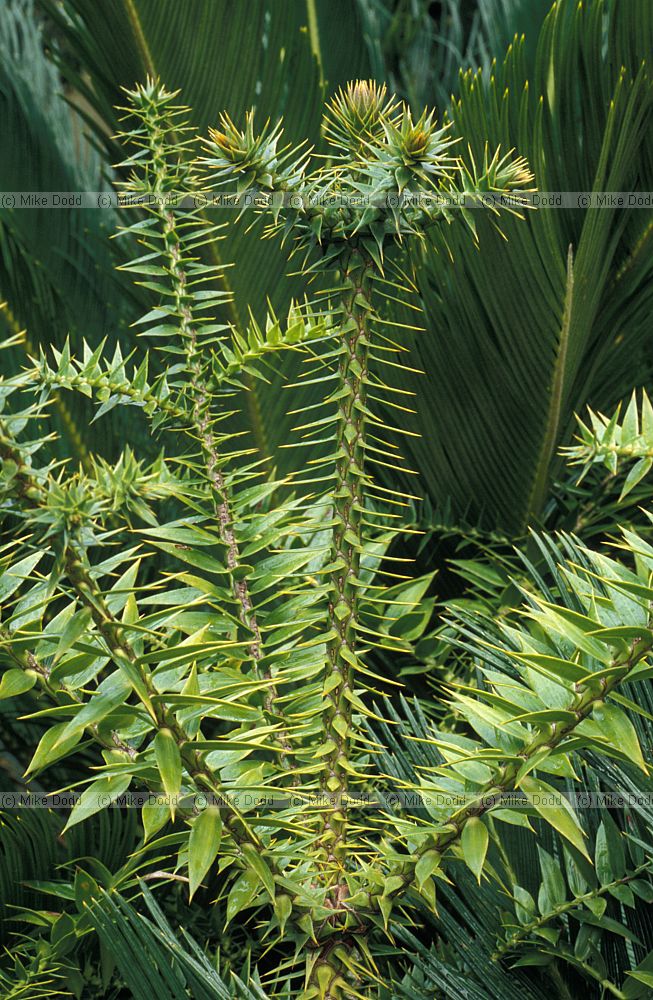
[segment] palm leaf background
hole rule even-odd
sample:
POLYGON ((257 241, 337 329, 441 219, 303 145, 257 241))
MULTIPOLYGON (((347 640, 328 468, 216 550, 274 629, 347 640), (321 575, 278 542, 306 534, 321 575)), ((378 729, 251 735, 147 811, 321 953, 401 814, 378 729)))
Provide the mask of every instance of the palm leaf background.
POLYGON ((457 88, 460 70, 481 68, 488 74, 494 57, 502 54, 515 37, 526 33, 525 41, 528 65, 532 65, 540 27, 551 5, 551 0, 464 0, 444 0, 436 6, 426 0, 358 0, 373 74, 380 79, 385 79, 392 90, 405 96, 418 115, 425 105, 446 108, 457 88))
MULTIPOLYGON (((82 337, 96 343, 106 336, 112 342, 126 337, 128 319, 134 307, 135 297, 132 284, 116 271, 116 255, 110 238, 118 223, 117 214, 89 209, 13 208, 3 200, 0 206, 0 301, 7 303, 0 310, 0 329, 6 337, 26 328, 25 350, 33 351, 40 344, 61 344, 69 333, 78 344, 82 337)), ((57 70, 44 51, 44 36, 35 16, 32 0, 16 0, 0 16, 0 113, 3 124, 3 151, 0 168, 0 186, 4 192, 91 191, 104 187, 105 161, 86 138, 81 118, 65 103, 57 70)), ((59 400, 54 413, 55 426, 67 443, 68 451, 83 459, 93 437, 96 448, 103 445, 97 434, 88 435, 89 410, 77 401, 59 400)), ((5 361, 19 367, 26 360, 24 350, 6 350, 5 361)), ((125 438, 120 422, 110 437, 125 438)))
MULTIPOLYGON (((169 0, 116 0, 96 5, 82 0, 68 0, 62 5, 46 2, 41 4, 63 34, 62 67, 68 82, 93 111, 92 123, 112 163, 124 158, 111 137, 118 126, 116 106, 124 103, 121 87, 130 87, 149 76, 159 76, 170 89, 180 88, 182 100, 191 108, 191 122, 203 136, 224 107, 240 122, 249 108, 255 107, 258 124, 284 116, 288 141, 318 143, 320 110, 327 85, 330 91, 351 77, 369 74, 367 55, 360 41, 360 19, 356 7, 341 0, 335 3, 256 0, 246 4, 234 4, 226 0, 200 0, 188 5, 169 0)), ((245 227, 230 227, 222 244, 210 248, 211 262, 237 265, 224 272, 223 284, 232 296, 223 318, 241 330, 246 328, 250 308, 258 318, 265 316, 268 297, 276 309, 283 311, 293 294, 303 293, 303 283, 288 278, 285 257, 261 241, 261 226, 255 225, 249 233, 245 227)), ((269 432, 284 407, 277 391, 264 396, 253 388, 248 395, 247 420, 260 450, 269 457, 276 442, 269 432)), ((231 214, 221 211, 215 219, 223 223, 231 214)))
MULTIPOLYGON (((650 379, 651 237, 653 221, 651 210, 561 210, 545 207, 504 225, 506 240, 478 213, 480 251, 469 247, 453 233, 436 234, 418 264, 417 275, 426 313, 425 332, 415 338, 414 356, 427 375, 420 380, 405 374, 404 385, 417 393, 422 439, 408 448, 410 466, 418 468, 428 495, 441 503, 448 497, 473 520, 519 532, 541 510, 557 461, 557 449, 572 433, 573 414, 591 400, 600 408, 612 406, 634 383, 650 379)), ((653 52, 653 12, 648 4, 595 3, 580 6, 564 0, 554 5, 542 32, 533 73, 528 69, 522 42, 516 41, 488 81, 479 74, 465 73, 452 110, 455 132, 472 138, 473 155, 482 160, 485 145, 516 148, 530 160, 540 191, 645 191, 651 187, 651 79, 641 61, 641 52, 653 52)))
MULTIPOLYGON (((651 211, 542 209, 505 226, 507 241, 478 213, 480 253, 448 233, 438 234, 414 265, 425 311, 425 333, 414 339, 414 358, 426 375, 403 374, 403 386, 417 395, 419 418, 403 417, 408 429, 421 431, 422 439, 407 449, 408 465, 420 469, 423 489, 435 506, 447 504, 474 522, 517 532, 542 509, 560 443, 570 437, 573 413, 588 401, 600 407, 611 406, 628 387, 633 356, 645 365, 650 284, 651 211)), ((118 87, 153 71, 182 90, 201 132, 224 105, 238 118, 253 103, 261 119, 283 113, 290 138, 317 141, 317 111, 323 90, 369 70, 366 57, 343 48, 339 42, 361 36, 360 16, 352 6, 247 4, 237 11, 220 3, 186 6, 147 3, 94 5, 68 0, 66 38, 92 83, 86 87, 81 76, 71 78, 109 130, 115 127, 112 106, 119 98, 118 87), (256 59, 260 39, 264 39, 264 61, 256 59), (235 73, 233 60, 249 69, 235 73)), ((451 111, 455 133, 470 138, 474 157, 482 158, 485 144, 515 147, 531 161, 541 191, 644 190, 651 186, 651 84, 640 54, 651 50, 651 7, 643 0, 626 5, 599 0, 584 8, 559 0, 547 18, 535 55, 524 39, 514 42, 505 60, 489 74, 465 73, 451 111)), ((248 306, 261 316, 268 294, 279 309, 302 287, 285 275, 284 255, 262 242, 256 225, 248 234, 238 227, 218 249, 223 260, 237 264, 225 278, 234 296, 228 319, 242 327, 248 306)), ((266 455, 289 437, 286 394, 260 386, 249 393, 248 421, 266 455)), ((502 38, 508 18, 497 6, 492 18, 485 7, 485 36, 502 38)))
MULTIPOLYGON (((571 435, 573 413, 587 401, 606 408, 623 394, 633 356, 641 361, 641 381, 646 379, 650 212, 543 209, 506 226, 507 243, 478 212, 480 253, 438 233, 414 264, 425 311, 425 333, 413 339, 414 359, 426 375, 403 374, 404 387, 417 394, 419 416, 399 418, 423 439, 408 447, 408 464, 420 468, 423 491, 436 509, 449 508, 456 518, 516 532, 541 511, 556 464, 557 446, 571 435)), ((118 0, 100 5, 77 0, 38 3, 57 28, 59 57, 70 92, 104 148, 105 162, 116 162, 121 154, 112 138, 121 88, 154 72, 182 91, 200 133, 227 106, 237 120, 253 104, 260 121, 283 114, 289 138, 318 142, 318 108, 323 95, 353 76, 384 72, 416 100, 441 98, 433 81, 432 93, 413 92, 422 53, 409 50, 397 72, 387 38, 397 24, 425 40, 428 12, 418 3, 410 18, 382 3, 334 4, 197 2, 191 5, 118 0)), ((640 65, 642 52, 651 51, 651 9, 645 0, 624 4, 600 0, 580 9, 568 0, 555 3, 535 48, 536 29, 544 7, 498 1, 457 11, 446 3, 427 40, 433 53, 454 52, 463 65, 482 61, 486 72, 462 76, 451 112, 456 132, 470 138, 475 157, 482 156, 485 142, 518 148, 532 163, 540 190, 644 189, 651 186, 650 79, 640 65), (505 43, 508 28, 530 20, 528 37, 514 42, 505 60, 489 71, 489 56, 505 43)), ((249 233, 239 226, 211 253, 236 266, 225 271, 225 283, 234 296, 224 318, 242 328, 249 308, 262 317, 268 295, 278 310, 304 288, 288 275, 283 254, 261 241, 257 224, 249 233)), ((288 439, 287 395, 260 383, 247 394, 246 421, 265 456, 288 439)), ((79 306, 71 294, 67 310, 49 310, 48 339, 58 340, 85 315, 90 338, 112 326, 117 310, 79 306)), ((26 268, 24 282, 46 277, 50 289, 65 287, 56 270, 57 260, 26 268)), ((11 306, 22 325, 25 295, 10 287, 11 306)), ((137 313, 115 278, 104 278, 113 285, 129 318, 137 313)), ((453 63, 435 56, 439 80, 451 78, 453 63)), ((81 275, 92 273, 79 263, 79 248, 71 257, 81 275)), ((29 325, 36 340, 44 328, 37 318, 29 325)), ((59 143, 49 136, 43 156, 59 143)), ((95 213, 94 224, 103 225, 104 213, 95 213)))

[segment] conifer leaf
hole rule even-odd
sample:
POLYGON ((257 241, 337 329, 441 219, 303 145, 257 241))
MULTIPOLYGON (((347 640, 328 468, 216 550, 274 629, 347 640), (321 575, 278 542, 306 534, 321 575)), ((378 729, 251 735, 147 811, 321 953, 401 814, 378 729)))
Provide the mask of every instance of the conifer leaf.
POLYGON ((635 763, 647 775, 648 769, 645 762, 634 725, 623 710, 610 702, 605 702, 594 708, 593 716, 600 727, 602 733, 613 748, 625 754, 627 758, 635 763))
POLYGON ((260 888, 260 878, 253 870, 249 870, 242 873, 234 883, 230 890, 227 902, 227 923, 230 923, 236 915, 248 907, 252 902, 257 892, 260 888))
POLYGON ((109 775, 100 778, 90 784, 82 793, 73 808, 63 831, 65 831, 100 811, 109 807, 113 801, 125 792, 131 783, 132 775, 109 775))
POLYGON ((477 817, 472 817, 465 824, 461 838, 461 845, 465 862, 480 883, 489 842, 489 833, 483 821, 477 817))
POLYGON ((573 844, 585 857, 589 858, 583 832, 565 796, 549 785, 529 775, 522 779, 520 786, 535 809, 542 818, 573 844))
POLYGON ((189 868, 189 880, 190 898, 192 898, 204 877, 215 860, 221 843, 223 823, 219 808, 213 805, 207 805, 194 820, 191 829, 188 846, 189 868))
POLYGON ((38 676, 34 673, 27 673, 20 669, 16 668, 12 668, 4 673, 0 682, 0 701, 10 699, 26 692, 32 689, 36 682, 38 676))
MULTIPOLYGON (((178 796, 181 789, 182 777, 182 768, 181 757, 178 744, 172 732, 166 729, 162 729, 157 734, 154 741, 154 746, 156 761, 164 789, 167 795, 173 800, 178 796)), ((170 803, 171 812, 174 816, 174 801, 170 803)))

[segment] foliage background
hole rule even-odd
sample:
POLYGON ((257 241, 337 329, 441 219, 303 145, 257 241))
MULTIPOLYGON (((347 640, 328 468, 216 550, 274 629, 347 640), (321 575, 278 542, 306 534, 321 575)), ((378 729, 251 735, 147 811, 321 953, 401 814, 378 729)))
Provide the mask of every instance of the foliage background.
MULTIPOLYGON (((0 113, 3 129, 1 190, 97 190, 115 182, 124 154, 115 138, 123 88, 154 74, 181 93, 201 134, 224 107, 238 120, 253 105, 259 121, 283 115, 289 137, 320 145, 319 125, 321 102, 348 79, 371 76, 385 81, 417 111, 435 103, 471 141, 478 158, 486 141, 526 155, 541 191, 648 190, 653 186, 651 83, 640 63, 653 54, 653 11, 647 0, 554 4, 537 0, 426 3, 421 0, 252 0, 237 4, 224 0, 8 0, 0 16, 0 113)), ((406 535, 403 546, 424 573, 438 571, 429 596, 436 599, 438 628, 422 663, 404 672, 409 694, 420 695, 429 714, 441 715, 441 682, 471 670, 464 651, 443 653, 441 609, 480 607, 499 614, 516 600, 515 583, 534 571, 553 583, 556 543, 529 535, 529 529, 571 531, 599 550, 619 520, 646 527, 634 496, 624 505, 609 471, 578 486, 560 459, 560 447, 572 444, 575 419, 588 405, 608 413, 635 388, 651 388, 652 212, 542 209, 506 227, 506 241, 487 222, 479 221, 479 250, 437 235, 413 259, 424 330, 403 333, 418 373, 401 372, 401 386, 415 395, 414 413, 399 416, 404 426, 422 437, 409 440, 408 465, 419 471, 418 484, 389 469, 385 485, 423 494, 405 523, 426 532, 419 542, 406 535)), ((0 207, 0 321, 7 335, 26 328, 26 350, 52 345, 120 342, 126 353, 136 341, 132 324, 144 311, 147 295, 115 267, 131 255, 123 241, 109 241, 121 219, 107 211, 13 210, 0 207)), ((23 882, 48 876, 55 861, 90 855, 117 869, 138 833, 122 818, 100 817, 62 845, 40 827, 50 820, 6 818, 5 906, 35 906, 39 898, 23 882), (22 878, 12 876, 20 852, 22 878)), ((258 222, 249 232, 235 226, 218 248, 231 298, 223 317, 243 329, 249 312, 262 318, 269 298, 280 313, 303 287, 261 236, 258 222)), ((59 394, 53 418, 62 438, 59 455, 115 457, 126 441, 145 449, 145 430, 116 411, 91 424, 91 408, 75 395, 59 394)), ((283 362, 267 384, 252 383, 240 421, 270 465, 282 466, 289 427, 283 385, 293 378, 292 364, 283 362)), ((452 897, 439 930, 454 953, 458 936, 472 936, 486 966, 487 931, 500 908, 470 882, 452 897), (474 916, 488 909, 485 926, 474 916)), ((419 958, 405 995, 445 985, 464 960, 458 955, 435 953, 423 935, 405 945, 419 958)), ((20 786, 25 731, 8 709, 2 716, 5 772, 20 786)), ((85 974, 110 987, 111 921, 99 921, 85 974)), ((500 996, 541 988, 498 969, 495 984, 451 995, 500 996)), ((241 958, 242 942, 236 929, 224 942, 227 968, 241 958)), ((151 912, 152 951, 172 947, 151 912)), ((4 352, 9 373, 26 363, 23 347, 4 352)), ((192 930, 197 939, 217 933, 209 913, 192 930)), ((174 924, 184 904, 171 892, 166 915, 174 924)), ((650 725, 638 719, 640 738, 651 749, 650 725)), ((532 857, 517 835, 515 851, 532 857)), ((169 983, 160 996, 176 996, 169 983)))
MULTIPOLYGON (((650 10, 646 4, 562 5, 553 30, 538 33, 549 4, 494 1, 483 4, 385 4, 364 0, 354 4, 250 3, 234 6, 225 2, 47 3, 37 9, 27 0, 8 7, 2 29, 6 147, 4 189, 101 187, 122 157, 114 139, 122 88, 153 73, 180 90, 201 133, 224 106, 237 118, 253 105, 261 121, 283 115, 289 137, 317 144, 320 101, 348 79, 375 73, 412 101, 415 110, 435 100, 465 134, 477 136, 476 155, 486 142, 517 148, 531 161, 540 190, 642 190, 652 155, 645 83, 633 81, 650 41, 650 10), (38 17, 45 17, 53 47, 44 52, 38 17), (459 70, 484 65, 483 78, 459 77, 459 70), (552 62, 557 67, 555 87, 546 79, 552 62), (528 34, 503 51, 527 23, 528 34)), ((410 459, 419 466, 423 489, 432 508, 513 533, 541 514, 556 466, 557 445, 570 440, 574 414, 587 403, 609 410, 631 386, 633 365, 643 386, 649 376, 646 316, 650 301, 649 213, 543 210, 507 230, 508 243, 488 226, 482 228, 483 254, 462 246, 432 245, 417 264, 424 309, 424 334, 416 337, 415 360, 427 377, 406 375, 406 387, 417 393, 419 440, 410 459), (574 303, 568 290, 567 254, 572 245, 576 276, 574 303), (572 311, 564 329, 565 305, 572 311)), ((139 313, 132 285, 108 266, 115 249, 105 238, 117 222, 103 212, 46 212, 16 212, 4 217, 1 287, 19 326, 60 345, 69 331, 94 343, 104 335, 130 342, 129 324, 139 313)), ((234 294, 227 317, 242 329, 249 309, 261 316, 268 296, 282 312, 299 283, 286 275, 281 255, 270 254, 256 226, 249 234, 234 226, 219 254, 234 266, 225 280, 234 294)), ((248 399, 248 424, 262 453, 271 455, 289 432, 282 397, 274 386, 257 388, 248 399)), ((69 434, 88 446, 86 421, 73 415, 69 434)), ((93 430, 109 452, 111 430, 106 422, 93 430)))

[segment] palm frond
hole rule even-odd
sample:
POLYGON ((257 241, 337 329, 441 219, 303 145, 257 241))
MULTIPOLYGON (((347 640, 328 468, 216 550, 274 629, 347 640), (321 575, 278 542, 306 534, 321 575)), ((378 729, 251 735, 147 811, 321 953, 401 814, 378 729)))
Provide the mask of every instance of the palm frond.
POLYGON ((88 901, 88 912, 100 939, 115 957, 117 967, 134 1000, 151 1000, 153 988, 160 1000, 226 1000, 266 1000, 266 994, 253 982, 251 988, 236 977, 226 984, 197 943, 185 932, 175 933, 152 895, 145 885, 141 885, 142 897, 151 916, 147 917, 117 893, 100 892, 98 898, 88 901))
MULTIPOLYGON (((651 215, 648 209, 539 207, 522 222, 506 220, 503 239, 486 219, 477 220, 480 251, 463 245, 454 231, 436 235, 415 264, 425 312, 425 332, 412 336, 415 365, 427 373, 426 379, 405 373, 402 387, 415 393, 423 439, 409 441, 410 464, 424 470, 423 488, 435 504, 450 503, 473 519, 514 532, 542 511, 549 484, 559 467, 558 445, 570 441, 574 413, 586 404, 609 409, 632 388, 633 358, 638 358, 639 380, 649 379, 651 274, 651 215)), ((542 30, 534 75, 527 73, 522 40, 517 40, 489 78, 466 72, 452 110, 455 133, 470 136, 473 158, 482 160, 486 142, 520 150, 532 164, 540 192, 645 191, 651 187, 651 67, 642 64, 641 55, 653 50, 651 8, 646 2, 626 5, 599 0, 583 7, 564 0, 553 7, 542 30)))

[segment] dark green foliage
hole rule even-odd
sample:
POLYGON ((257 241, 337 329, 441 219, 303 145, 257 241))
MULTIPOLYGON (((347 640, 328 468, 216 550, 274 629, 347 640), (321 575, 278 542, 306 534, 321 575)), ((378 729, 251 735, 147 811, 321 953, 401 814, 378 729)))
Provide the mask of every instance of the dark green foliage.
MULTIPOLYGON (((506 219, 501 238, 486 219, 478 218, 480 253, 452 233, 435 231, 432 248, 420 257, 416 275, 425 310, 425 333, 416 334, 412 358, 428 375, 428 382, 404 373, 401 385, 417 392, 417 405, 427 432, 408 449, 409 464, 424 471, 426 493, 441 504, 447 496, 474 521, 517 533, 542 512, 551 479, 559 472, 558 444, 570 442, 575 414, 588 403, 611 410, 635 384, 650 379, 651 210, 543 208, 529 213, 525 225, 506 219)), ((564 0, 554 6, 543 27, 534 68, 527 66, 523 43, 517 40, 489 78, 467 71, 451 108, 455 134, 474 136, 473 151, 478 162, 486 144, 518 149, 528 160, 541 192, 646 191, 652 186, 651 114, 653 95, 650 66, 653 32, 650 3, 595 2, 581 5, 564 0)))
MULTIPOLYGON (((3 219, 1 284, 12 296, 0 389, 0 734, 4 780, 13 791, 67 789, 81 793, 73 810, 9 812, 0 826, 0 879, 9 952, 0 967, 6 997, 229 997, 255 1000, 367 998, 646 997, 653 985, 652 756, 653 547, 650 527, 652 410, 646 391, 608 418, 590 410, 572 444, 572 415, 587 398, 605 410, 648 376, 646 360, 650 213, 583 211, 492 212, 484 198, 531 184, 525 152, 541 186, 648 186, 650 83, 640 59, 653 27, 648 9, 595 0, 583 8, 561 0, 544 23, 536 56, 533 41, 513 45, 503 68, 487 70, 486 46, 525 13, 519 2, 464 9, 374 5, 291 5, 184 4, 41 2, 76 112, 52 95, 59 123, 86 116, 105 153, 88 153, 91 172, 110 154, 122 192, 186 197, 122 211, 120 238, 109 252, 96 216, 83 228, 82 255, 60 252, 71 230, 38 247, 43 221, 3 219), (485 76, 463 75, 448 122, 404 105, 374 80, 346 84, 361 23, 371 59, 416 99, 421 53, 439 51, 432 24, 486 64, 485 76), (254 213, 210 214, 206 197, 228 190, 249 196, 254 213), (107 287, 83 275, 67 299, 68 265, 93 256, 95 242, 107 287), (85 327, 85 295, 118 307, 85 327), (425 442, 414 437, 430 406, 437 417, 425 442), (463 212, 424 195, 467 196, 463 212), (118 428, 119 442, 95 438, 94 426, 118 428), (417 502, 416 471, 434 502, 417 502), (186 109, 158 76, 183 89, 186 109), (421 304, 430 329, 415 336, 421 304), (521 535, 537 513, 545 529, 521 535), (333 89, 319 130, 317 107, 333 89), (100 420, 79 434, 83 413, 100 420)), ((54 78, 32 19, 31 33, 3 42, 13 63, 28 45, 44 76, 7 73, 6 105, 28 131, 43 116, 33 167, 53 156, 78 184, 79 164, 34 99, 54 78)), ((11 3, 12 31, 32 8, 11 3)))
MULTIPOLYGON (((331 94, 344 79, 369 71, 365 45, 354 42, 363 33, 375 74, 387 76, 413 99, 417 116, 434 92, 412 93, 427 78, 422 66, 425 50, 452 54, 443 71, 484 65, 483 80, 468 75, 445 88, 456 97, 450 112, 459 135, 472 137, 477 162, 486 143, 516 148, 529 159, 541 191, 647 190, 651 185, 650 81, 641 64, 652 50, 649 0, 596 0, 580 9, 570 0, 558 3, 540 33, 544 8, 517 0, 456 6, 362 2, 358 5, 249 3, 238 17, 226 16, 224 4, 93 3, 40 4, 59 28, 52 34, 73 93, 84 93, 83 113, 93 107, 89 122, 112 165, 125 157, 114 140, 120 89, 153 72, 182 89, 196 127, 203 131, 223 105, 237 118, 255 103, 259 123, 283 113, 291 140, 307 136, 319 145, 318 108, 324 88, 331 94), (504 65, 505 45, 524 29, 527 37, 513 44, 504 65), (609 100, 616 100, 609 129, 609 100), (403 70, 396 67, 397 50, 401 50, 403 70), (601 149, 609 174, 599 164, 601 149)), ((415 339, 411 367, 424 369, 427 378, 404 372, 403 388, 417 393, 418 422, 394 409, 393 416, 404 429, 423 433, 408 451, 408 466, 423 469, 421 490, 436 509, 450 508, 455 520, 513 532, 544 511, 550 482, 558 474, 557 445, 570 443, 574 413, 586 404, 611 409, 630 389, 629 358, 634 355, 645 380, 650 211, 568 210, 542 207, 514 231, 507 220, 508 244, 479 218, 482 255, 453 239, 454 267, 440 240, 415 262, 424 318, 410 310, 409 325, 426 327, 415 339), (564 323, 570 243, 577 277, 569 331, 564 323)), ((253 231, 231 226, 219 255, 239 266, 223 273, 221 287, 234 293, 220 311, 222 319, 244 329, 249 304, 263 317, 268 296, 281 316, 302 283, 283 274, 283 256, 267 253, 256 222, 253 231)), ((261 382, 248 393, 240 420, 269 464, 285 467, 289 423, 278 377, 268 387, 261 382)), ((11 300, 17 324, 24 324, 22 301, 11 300)), ((84 419, 72 415, 72 426, 85 441, 84 419)), ((293 381, 297 367, 289 357, 280 365, 293 381)), ((103 437, 110 435, 117 415, 98 426, 103 437)), ((136 303, 126 307, 131 320, 139 316, 136 303)), ((29 328, 34 344, 47 337, 29 328)), ((398 306, 394 321, 408 320, 398 306)))

